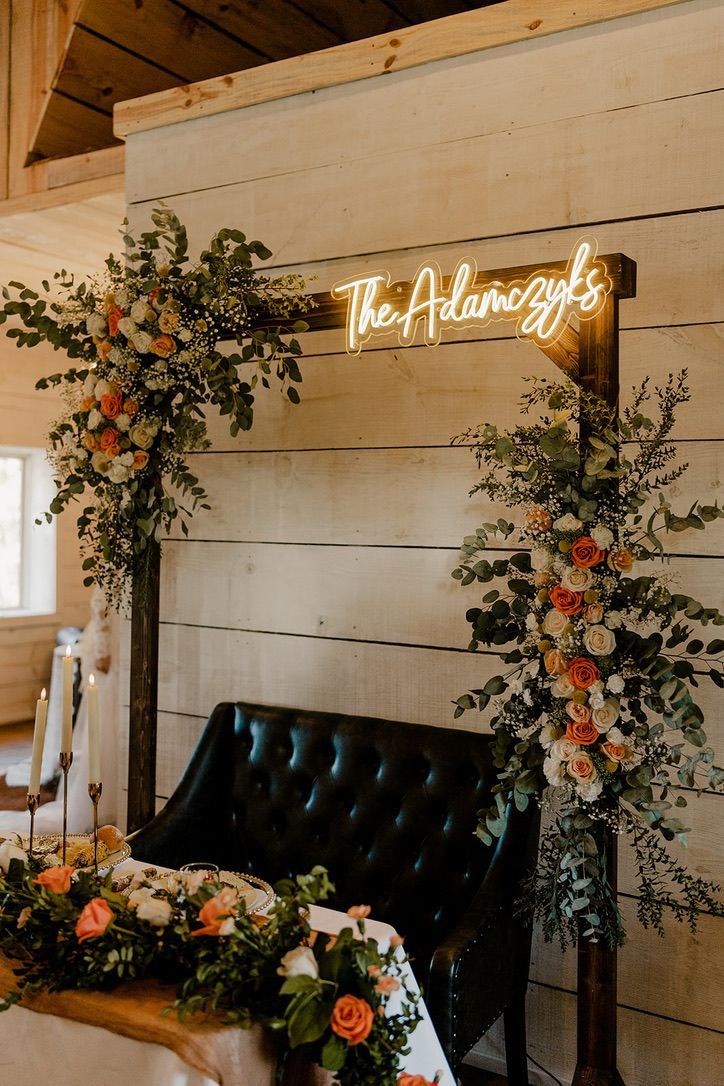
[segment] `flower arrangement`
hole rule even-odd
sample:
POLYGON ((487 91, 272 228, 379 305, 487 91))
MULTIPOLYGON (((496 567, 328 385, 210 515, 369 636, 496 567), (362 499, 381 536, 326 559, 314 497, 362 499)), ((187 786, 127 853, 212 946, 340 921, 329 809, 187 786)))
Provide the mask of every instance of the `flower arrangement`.
POLYGON ((522 810, 535 801, 550 815, 542 836, 538 868, 520 904, 541 918, 547 939, 557 935, 564 946, 579 933, 616 945, 626 933, 608 880, 602 826, 630 837, 634 850, 641 922, 662 931, 665 910, 694 927, 700 909, 722 912, 714 885, 691 875, 667 852, 666 841, 685 841, 687 829, 676 815, 692 789, 722 789, 724 775, 707 743, 703 711, 694 698, 697 685, 707 678, 721 689, 724 639, 704 640, 696 626, 723 625, 723 614, 677 591, 671 572, 638 572, 645 563, 666 562, 663 533, 703 528, 724 514, 718 506, 694 502, 684 515, 675 514, 662 491, 682 475, 687 465, 669 467, 676 450, 669 440, 678 406, 689 399, 685 372, 656 391, 657 418, 646 414, 651 392, 645 382, 622 415, 573 385, 536 381, 522 399, 524 414, 540 406, 540 420, 505 433, 488 423, 455 439, 470 443, 487 472, 472 491, 524 512, 519 528, 503 519, 484 525, 464 541, 462 562, 451 574, 464 585, 502 580, 502 588, 490 588, 466 616, 472 627, 471 649, 489 645, 511 669, 457 699, 455 715, 493 705, 494 759, 499 772, 494 806, 480 813, 479 836, 488 844, 503 831, 506 804, 513 803, 522 810), (494 536, 504 541, 514 535, 528 548, 493 561, 480 556, 494 536))
MULTIPOLYGON (((417 992, 406 987, 403 954, 397 937, 386 950, 365 935, 366 905, 348 910, 353 924, 334 937, 310 933, 308 907, 334 890, 322 868, 276 886, 277 899, 266 917, 246 916, 236 891, 202 872, 160 874, 151 870, 119 881, 31 857, 18 845, 6 840, 0 847, 0 951, 14 962, 18 990, 5 998, 1 1010, 21 1001, 26 993, 74 988, 109 989, 126 980, 153 977, 176 985, 176 998, 168 1009, 181 1018, 211 1011, 227 1022, 246 1028, 257 1022, 269 1028, 278 1041, 282 1063, 294 1050, 335 1073, 340 1086, 396 1086, 399 1060, 419 1019, 417 992)), ((422 1077, 400 1075, 401 1086, 428 1086, 422 1077)))
MULTIPOLYGON (((50 454, 58 486, 47 520, 90 492, 94 498, 78 518, 79 535, 86 551, 87 583, 97 582, 116 606, 122 604, 131 575, 142 563, 151 541, 157 542, 179 515, 183 532, 194 509, 205 506, 206 493, 186 463, 187 454, 208 447, 203 409, 212 404, 229 419, 231 435, 251 429, 256 389, 278 379, 291 403, 299 403, 299 341, 282 336, 281 330, 253 330, 254 317, 262 311, 283 326, 293 312, 302 313, 310 304, 303 294, 304 281, 294 274, 272 279, 252 269, 253 258, 268 259, 272 252, 233 228, 219 230, 194 264, 189 260, 186 230, 171 211, 159 208, 152 213, 154 229, 140 235, 124 234, 125 258, 108 257, 103 275, 77 284, 64 272, 56 273, 56 299, 42 298, 33 290, 16 281, 3 288, 0 323, 14 319, 7 332, 20 348, 44 341, 65 352, 76 364, 39 382, 36 387, 61 386, 66 410, 49 432, 50 454), (216 344, 222 338, 235 338, 241 353, 222 353, 216 344), (249 362, 256 367, 247 381, 240 371, 249 362)), ((290 330, 303 331, 307 325, 297 320, 290 330)))

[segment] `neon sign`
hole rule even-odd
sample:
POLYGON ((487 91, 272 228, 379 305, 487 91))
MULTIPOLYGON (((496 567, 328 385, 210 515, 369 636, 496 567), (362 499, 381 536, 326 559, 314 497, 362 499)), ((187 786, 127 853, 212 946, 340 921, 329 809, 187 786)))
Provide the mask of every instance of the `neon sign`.
POLYGON ((445 328, 482 327, 496 321, 516 321, 516 334, 545 346, 555 343, 575 314, 580 320, 592 318, 599 312, 612 288, 605 264, 596 260, 596 241, 585 238, 577 243, 564 269, 559 271, 541 268, 524 279, 504 281, 486 279, 486 273, 478 273, 475 261, 467 258, 459 262, 452 276, 445 280, 438 265, 432 261, 423 263, 410 284, 399 284, 393 290, 389 272, 374 273, 341 281, 332 288, 333 298, 347 298, 346 343, 348 353, 358 353, 366 342, 373 337, 396 332, 402 346, 412 345, 422 325, 425 343, 437 345, 445 328))

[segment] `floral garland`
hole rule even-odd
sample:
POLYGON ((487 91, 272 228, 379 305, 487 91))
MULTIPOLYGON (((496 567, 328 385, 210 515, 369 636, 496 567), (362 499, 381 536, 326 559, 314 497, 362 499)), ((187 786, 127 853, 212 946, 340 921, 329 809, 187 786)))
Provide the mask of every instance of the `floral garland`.
POLYGON ((201 872, 160 874, 151 870, 117 881, 27 855, 20 846, 6 840, 0 847, 0 951, 13 961, 18 986, 0 1005, 4 1011, 35 991, 112 988, 122 981, 152 977, 177 985, 177 996, 169 1009, 183 1019, 196 1014, 215 1013, 225 1022, 247 1028, 258 1022, 271 1030, 278 1042, 282 1067, 292 1050, 334 1072, 341 1086, 434 1086, 421 1076, 398 1075, 399 1058, 408 1052, 408 1039, 420 1019, 417 993, 406 986, 401 937, 394 937, 386 951, 364 933, 368 906, 356 906, 347 911, 356 924, 333 936, 319 935, 312 943, 308 907, 334 891, 323 867, 276 886, 276 901, 265 918, 245 915, 236 891, 201 872))
POLYGON ((603 826, 630 837, 635 853, 639 920, 662 931, 665 910, 694 927, 701 909, 724 912, 715 896, 719 887, 688 873, 666 850, 666 841, 685 841, 687 830, 674 810, 686 807, 689 790, 722 789, 724 775, 707 743, 703 711, 691 695, 703 678, 722 688, 723 639, 703 640, 694 625, 724 625, 724 615, 677 591, 671 572, 634 574, 634 564, 666 559, 661 534, 703 528, 724 514, 718 506, 693 503, 685 515, 675 514, 661 492, 684 473, 686 465, 666 468, 676 453, 669 440, 678 406, 689 399, 685 372, 656 391, 658 418, 649 418, 645 409, 651 395, 645 382, 621 416, 600 400, 571 385, 536 381, 521 402, 525 413, 542 404, 540 421, 501 434, 491 423, 467 432, 455 441, 472 443, 478 462, 489 470, 472 491, 525 511, 520 529, 503 519, 484 525, 464 541, 462 562, 451 574, 464 585, 504 579, 505 589, 491 588, 466 616, 472 627, 471 650, 490 645, 512 669, 457 699, 455 715, 493 705, 494 759, 499 772, 494 806, 480 813, 479 836, 488 844, 503 831, 508 802, 522 810, 535 801, 550 815, 542 836, 538 867, 520 905, 542 919, 545 937, 575 942, 578 933, 616 945, 626 933, 607 875, 603 826), (480 556, 494 536, 507 541, 514 534, 530 548, 492 561, 480 556))
MULTIPOLYGON (((48 434, 58 490, 46 515, 47 521, 90 491, 94 498, 77 519, 85 553, 86 584, 97 582, 116 606, 123 604, 132 574, 142 568, 151 540, 157 543, 180 514, 183 533, 188 531, 186 520, 197 507, 207 508, 205 491, 186 463, 186 454, 208 447, 203 410, 209 403, 229 418, 232 437, 252 427, 255 391, 259 383, 269 389, 271 376, 277 377, 291 403, 298 404, 300 342, 277 331, 252 330, 255 313, 283 321, 309 307, 300 276, 266 277, 251 269, 253 257, 268 259, 272 252, 235 229, 221 229, 193 265, 188 258, 186 230, 171 211, 159 209, 151 214, 155 228, 137 239, 126 232, 124 260, 109 255, 104 275, 77 284, 64 271, 55 275, 60 294, 51 302, 17 281, 2 289, 0 323, 15 318, 7 333, 20 346, 33 347, 43 340, 66 352, 78 365, 39 381, 36 387, 61 386, 66 409, 48 434), (242 348, 240 353, 223 353, 216 348, 220 338, 234 339, 242 348), (241 376, 240 367, 249 362, 257 365, 248 381, 241 376)), ((292 331, 302 331, 308 326, 297 320, 292 331)))

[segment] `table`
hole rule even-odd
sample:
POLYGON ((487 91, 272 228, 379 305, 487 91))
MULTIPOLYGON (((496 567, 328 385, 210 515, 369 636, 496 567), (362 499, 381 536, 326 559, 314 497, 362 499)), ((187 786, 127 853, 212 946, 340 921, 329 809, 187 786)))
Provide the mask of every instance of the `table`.
MULTIPOLYGON (((160 1010, 170 1002, 172 991, 140 981, 111 993, 74 992, 40 997, 35 1011, 18 1006, 0 1015, 0 1086, 34 1086, 49 1079, 56 1086, 249 1086, 274 1086, 274 1054, 264 1031, 259 1026, 247 1031, 213 1026, 214 1037, 194 1023, 181 1029, 173 1018, 160 1019, 160 1010), (133 1007, 135 1019, 139 1004, 134 993, 142 993, 148 1029, 145 1033, 134 1021, 130 1036, 93 1024, 112 1015, 116 1029, 124 1030, 123 1008, 133 1007), (209 1067, 209 1052, 214 1056, 209 1067)), ((436 1071, 442 1071, 441 1086, 456 1086, 426 1008, 421 1002, 422 1019, 411 1038, 411 1049, 400 1070, 432 1078, 436 1071)), ((334 934, 352 922, 345 914, 319 906, 311 906, 311 928, 334 934)), ((369 918, 366 933, 384 945, 395 932, 391 926, 369 918)), ((117 869, 118 874, 140 870, 145 866, 131 859, 117 869)), ((324 1072, 315 1075, 315 1086, 329 1082, 330 1076, 324 1072)), ((418 990, 411 969, 408 974, 410 986, 418 990)))

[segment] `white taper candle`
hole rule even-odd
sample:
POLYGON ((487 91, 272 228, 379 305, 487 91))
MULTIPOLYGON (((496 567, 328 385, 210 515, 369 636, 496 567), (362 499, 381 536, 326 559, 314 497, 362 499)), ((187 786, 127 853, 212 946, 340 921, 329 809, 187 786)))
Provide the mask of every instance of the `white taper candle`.
POLYGON ((101 783, 100 757, 100 731, 98 691, 93 674, 90 673, 86 692, 87 704, 88 736, 89 775, 89 784, 101 783))
POLYGON ((62 663, 62 716, 61 753, 72 753, 73 723, 73 692, 74 662, 71 652, 71 648, 68 644, 62 663))
POLYGON ((28 792, 34 796, 40 793, 40 780, 47 719, 48 705, 46 698, 46 690, 43 688, 40 699, 36 701, 36 709, 30 773, 28 792))

